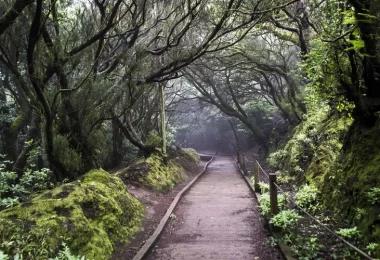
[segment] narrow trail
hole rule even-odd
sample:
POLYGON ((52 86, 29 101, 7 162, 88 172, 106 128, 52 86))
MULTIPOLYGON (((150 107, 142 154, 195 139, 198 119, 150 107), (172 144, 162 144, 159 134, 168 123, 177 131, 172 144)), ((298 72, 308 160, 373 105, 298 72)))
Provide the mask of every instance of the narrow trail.
POLYGON ((257 207, 257 203, 242 176, 238 172, 232 157, 222 156, 217 156, 210 166, 208 171, 188 193, 184 196, 174 212, 175 217, 173 216, 153 250, 145 259, 152 260, 171 260, 226 259, 230 260, 283 259, 277 249, 265 244, 265 240, 270 236, 260 221, 260 217, 257 207))

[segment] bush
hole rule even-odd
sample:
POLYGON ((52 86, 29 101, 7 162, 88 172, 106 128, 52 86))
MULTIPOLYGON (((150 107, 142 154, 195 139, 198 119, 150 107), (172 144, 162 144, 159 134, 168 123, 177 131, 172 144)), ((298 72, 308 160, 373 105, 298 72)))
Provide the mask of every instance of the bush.
POLYGON ((367 196, 369 200, 370 203, 373 204, 380 203, 380 188, 375 187, 371 189, 369 190, 371 191, 367 192, 367 196))
POLYGON ((67 136, 57 135, 54 139, 54 151, 55 155, 66 169, 68 172, 75 173, 79 174, 82 170, 83 166, 83 163, 80 154, 75 151, 75 150, 71 148, 67 140, 67 136))
POLYGON ((6 170, 6 165, 11 162, 4 160, 0 162, 0 209, 12 207, 20 203, 24 199, 28 196, 37 192, 40 191, 46 190, 50 184, 48 180, 49 180, 51 172, 49 169, 44 168, 40 170, 36 170, 28 169, 23 175, 17 184, 17 174, 13 172, 6 170))

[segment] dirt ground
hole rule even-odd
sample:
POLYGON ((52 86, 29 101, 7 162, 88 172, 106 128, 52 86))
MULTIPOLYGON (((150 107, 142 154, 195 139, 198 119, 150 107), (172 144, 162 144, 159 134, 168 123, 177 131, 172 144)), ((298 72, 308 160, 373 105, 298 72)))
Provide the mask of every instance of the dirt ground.
POLYGON ((202 161, 199 166, 193 167, 187 169, 187 177, 171 191, 165 194, 155 192, 142 188, 131 185, 127 186, 128 191, 143 203, 145 207, 145 215, 142 227, 134 236, 130 244, 126 245, 122 244, 118 244, 111 258, 113 260, 125 260, 132 259, 137 252, 154 231, 164 214, 179 191, 184 187, 198 174, 203 170, 204 164, 202 161))

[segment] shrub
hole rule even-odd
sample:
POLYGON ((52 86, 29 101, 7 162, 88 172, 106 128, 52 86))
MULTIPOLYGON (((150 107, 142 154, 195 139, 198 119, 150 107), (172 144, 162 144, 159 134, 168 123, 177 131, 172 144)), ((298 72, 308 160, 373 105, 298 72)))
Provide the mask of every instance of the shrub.
POLYGON ((298 205, 305 209, 310 210, 314 212, 319 208, 318 199, 317 201, 319 192, 317 188, 315 186, 311 185, 303 185, 295 195, 295 200, 298 205))
MULTIPOLYGON (((266 215, 270 213, 270 196, 269 192, 265 192, 267 193, 263 193, 259 201, 259 208, 260 212, 262 215, 266 215)), ((280 194, 279 196, 278 194, 278 207, 280 210, 284 208, 286 199, 284 194, 280 194)))
POLYGON ((373 204, 380 203, 380 188, 375 187, 375 188, 370 189, 370 190, 371 191, 367 192, 367 196, 369 200, 370 203, 373 204))
POLYGON ((276 215, 271 218, 270 223, 277 227, 281 228, 282 230, 293 229, 294 229, 296 225, 298 222, 298 220, 302 218, 296 211, 292 210, 282 210, 276 215))

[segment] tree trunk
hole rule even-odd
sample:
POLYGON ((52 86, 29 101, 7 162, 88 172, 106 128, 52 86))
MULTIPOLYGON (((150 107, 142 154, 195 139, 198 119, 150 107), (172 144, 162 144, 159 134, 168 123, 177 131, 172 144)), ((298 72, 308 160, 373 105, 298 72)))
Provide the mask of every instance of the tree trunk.
POLYGON ((236 143, 236 148, 239 152, 241 149, 240 144, 240 140, 239 135, 234 124, 233 123, 233 122, 230 118, 228 121, 230 125, 232 130, 235 137, 236 143))
POLYGON ((40 143, 41 134, 40 129, 41 118, 37 113, 33 113, 30 127, 28 130, 27 136, 27 140, 33 140, 32 144, 25 144, 21 152, 18 156, 12 168, 13 173, 14 171, 18 175, 18 179, 22 177, 29 153, 32 149, 36 147, 36 145, 40 143))
POLYGON ((4 147, 7 159, 13 162, 15 162, 17 158, 18 154, 18 136, 21 129, 25 127, 28 121, 28 115, 21 112, 13 122, 5 129, 4 134, 4 147))
POLYGON ((76 149, 80 153, 83 160, 84 166, 84 173, 99 166, 95 159, 91 148, 89 144, 88 137, 84 132, 83 129, 82 121, 78 113, 74 108, 71 102, 70 97, 72 95, 67 95, 63 95, 64 101, 63 101, 65 109, 68 118, 70 131, 70 138, 69 142, 72 148, 76 149))
POLYGON ((166 154, 166 148, 167 144, 166 135, 166 127, 165 114, 165 110, 164 91, 164 86, 162 83, 160 86, 160 113, 161 125, 162 143, 162 150, 163 154, 166 154))
POLYGON ((112 167, 116 167, 119 166, 122 162, 122 155, 120 152, 121 147, 122 143, 122 137, 121 139, 120 129, 118 126, 117 120, 113 118, 112 123, 112 131, 113 133, 112 138, 113 146, 111 163, 112 167))
POLYGON ((2 17, 0 17, 0 35, 12 24, 21 13, 26 6, 34 2, 34 0, 16 0, 16 1, 2 17))
POLYGON ((156 147, 145 145, 140 139, 132 126, 129 118, 127 117, 125 124, 120 120, 120 118, 115 119, 116 122, 118 126, 126 138, 130 141, 132 145, 136 146, 143 154, 146 159, 151 154, 152 154, 155 148, 156 147))
MULTIPOLYGON (((363 125, 371 127, 375 124, 378 119, 377 113, 380 109, 380 60, 378 35, 380 35, 380 18, 377 16, 380 11, 380 0, 351 0, 349 1, 355 8, 355 15, 360 32, 361 38, 364 42, 364 48, 362 49, 363 59, 362 58, 363 73, 359 80, 363 80, 365 85, 365 97, 361 92, 359 99, 356 103, 356 105, 354 117, 363 125), (368 19, 367 15, 373 17, 368 19)), ((362 86, 358 86, 359 89, 362 86)))

